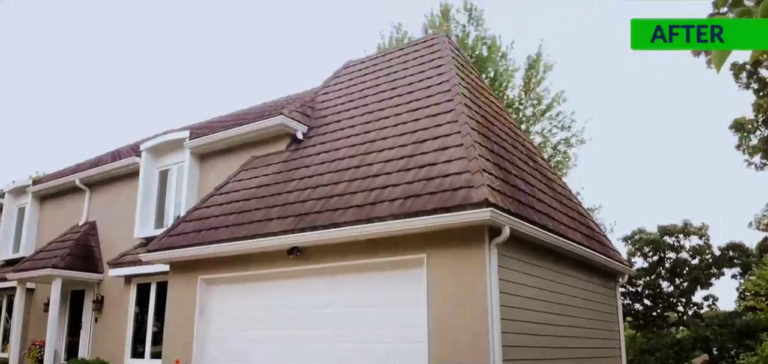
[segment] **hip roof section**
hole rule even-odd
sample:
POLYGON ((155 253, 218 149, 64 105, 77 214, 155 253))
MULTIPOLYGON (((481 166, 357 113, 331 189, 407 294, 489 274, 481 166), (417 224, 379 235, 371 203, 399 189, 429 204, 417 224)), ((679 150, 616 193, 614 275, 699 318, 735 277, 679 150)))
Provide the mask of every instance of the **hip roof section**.
POLYGON ((75 225, 18 263, 10 272, 15 273, 45 269, 55 269, 88 273, 103 273, 100 244, 96 222, 91 221, 81 225, 75 225))
POLYGON ((150 252, 346 226, 485 207, 493 207, 615 260, 622 261, 620 254, 568 187, 554 172, 452 41, 446 36, 429 36, 395 50, 346 63, 319 87, 292 97, 289 111, 310 127, 303 141, 294 143, 284 151, 252 158, 147 247, 150 252))

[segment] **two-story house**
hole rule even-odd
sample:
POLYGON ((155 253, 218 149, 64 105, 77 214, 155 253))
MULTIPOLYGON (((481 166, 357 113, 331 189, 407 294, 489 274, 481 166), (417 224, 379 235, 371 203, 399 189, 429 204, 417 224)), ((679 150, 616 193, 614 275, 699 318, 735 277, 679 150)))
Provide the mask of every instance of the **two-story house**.
POLYGON ((348 62, 316 88, 199 123, 161 133, 33 180, 16 182, 3 189, 0 228, 0 344, 0 354, 15 364, 25 362, 22 353, 33 340, 45 339, 44 364, 62 363, 74 357, 100 357, 112 363, 400 363, 622 363, 624 350, 618 290, 622 277, 631 273, 619 253, 564 182, 553 171, 450 39, 432 35, 391 51, 348 62))

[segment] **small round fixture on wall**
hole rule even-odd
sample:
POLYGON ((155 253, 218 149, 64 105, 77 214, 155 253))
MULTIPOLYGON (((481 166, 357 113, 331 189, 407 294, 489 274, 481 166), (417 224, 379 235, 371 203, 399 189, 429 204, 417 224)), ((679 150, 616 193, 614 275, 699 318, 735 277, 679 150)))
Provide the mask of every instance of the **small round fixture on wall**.
POLYGON ((291 258, 298 257, 302 255, 302 251, 301 251, 300 247, 296 246, 292 246, 294 247, 290 247, 286 252, 287 255, 291 258))

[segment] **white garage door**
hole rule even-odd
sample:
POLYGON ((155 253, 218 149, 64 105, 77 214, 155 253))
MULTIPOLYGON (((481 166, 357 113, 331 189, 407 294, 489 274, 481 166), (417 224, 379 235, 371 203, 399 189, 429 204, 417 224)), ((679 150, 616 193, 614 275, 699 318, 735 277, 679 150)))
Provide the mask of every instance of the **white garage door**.
POLYGON ((236 363, 303 364, 311 363, 324 364, 370 363, 375 364, 427 364, 427 300, 424 258, 414 259, 401 259, 283 271, 266 272, 246 275, 202 279, 198 294, 198 309, 195 338, 194 357, 197 364, 236 363))

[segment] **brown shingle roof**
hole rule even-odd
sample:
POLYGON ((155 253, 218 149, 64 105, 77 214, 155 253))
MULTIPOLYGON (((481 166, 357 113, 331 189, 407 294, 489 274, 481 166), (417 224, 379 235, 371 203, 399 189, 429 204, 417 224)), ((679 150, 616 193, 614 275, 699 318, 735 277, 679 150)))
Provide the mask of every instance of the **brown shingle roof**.
POLYGON ((111 268, 116 268, 149 264, 142 261, 139 257, 139 255, 146 252, 148 243, 146 241, 142 241, 126 251, 122 252, 118 256, 107 262, 108 266, 111 268))
POLYGON ((57 269, 91 273, 103 273, 102 261, 97 227, 95 222, 91 221, 81 225, 75 225, 18 263, 13 269, 13 273, 43 269, 57 269))
POLYGON ((41 184, 82 172, 127 158, 140 156, 140 145, 145 142, 157 136, 175 131, 190 130, 190 140, 252 123, 282 114, 298 121, 305 120, 312 110, 301 102, 314 93, 314 89, 312 89, 260 104, 208 120, 180 128, 169 130, 138 141, 71 166, 45 175, 35 180, 33 184, 41 184))
POLYGON ((253 158, 148 246, 149 252, 351 225, 484 207, 496 207, 525 221, 619 261, 622 257, 564 182, 558 177, 503 107, 467 60, 447 37, 431 36, 414 42, 402 48, 347 63, 303 102, 312 103, 304 121, 310 127, 303 142, 292 144, 287 150, 253 158))

